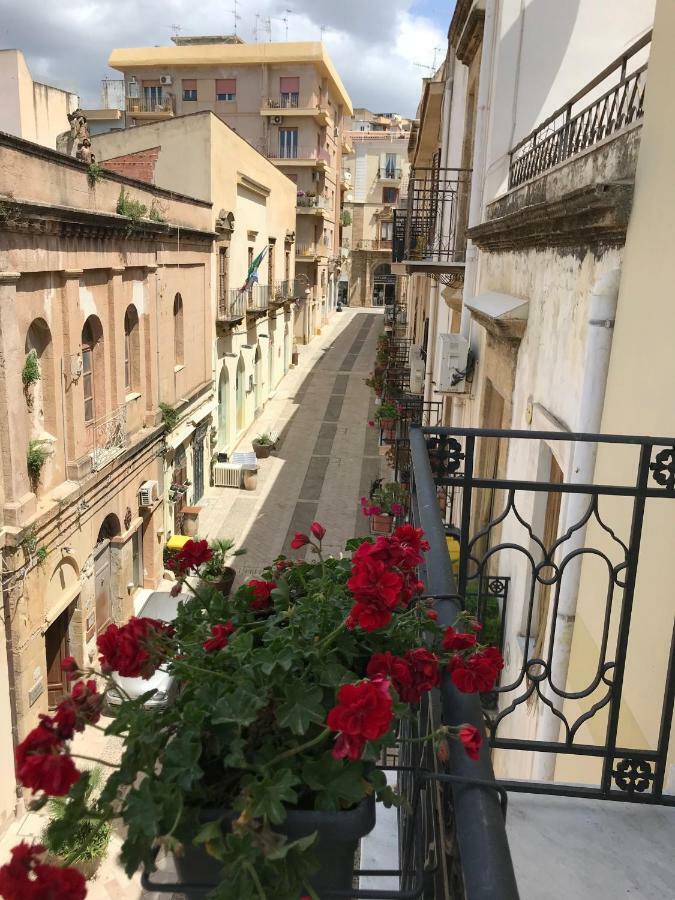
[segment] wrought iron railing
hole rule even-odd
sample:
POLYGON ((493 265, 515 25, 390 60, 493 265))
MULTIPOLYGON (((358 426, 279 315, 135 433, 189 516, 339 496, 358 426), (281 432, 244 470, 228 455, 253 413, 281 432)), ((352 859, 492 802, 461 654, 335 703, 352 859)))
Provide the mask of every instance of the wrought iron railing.
POLYGON ((248 293, 240 291, 242 289, 230 289, 225 292, 225 296, 220 297, 218 303, 218 320, 224 322, 241 319, 245 316, 248 300, 248 293))
POLYGON ((644 60, 651 38, 651 30, 542 123, 510 151, 509 187, 514 188, 615 133, 643 116, 647 66, 644 60), (598 97, 590 98, 604 87, 604 91, 598 97), (607 87, 610 82, 617 79, 617 83, 607 87), (579 109, 582 102, 587 104, 579 109))
POLYGON ((269 146, 264 151, 268 158, 276 160, 290 161, 295 160, 311 160, 323 162, 330 165, 331 163, 331 156, 329 152, 322 148, 301 146, 302 147, 274 146, 269 146))
POLYGON ((132 115, 137 112, 143 114, 154 113, 170 115, 175 115, 175 99, 167 94, 158 99, 144 96, 135 98, 129 97, 126 98, 126 111, 132 115))
POLYGON ((268 285, 255 284, 246 292, 247 300, 247 309, 251 311, 260 311, 265 310, 269 307, 272 294, 272 288, 268 285))
POLYGON ((392 261, 396 263, 402 262, 405 257, 405 246, 406 226, 407 210, 403 209, 395 209, 393 213, 393 231, 392 254, 392 261))
POLYGON ((440 489, 454 491, 453 519, 459 543, 458 594, 466 600, 497 576, 511 579, 508 589, 509 616, 502 615, 507 664, 496 692, 498 703, 486 720, 491 746, 501 754, 503 772, 516 753, 529 752, 536 763, 548 759, 549 780, 521 781, 511 778, 501 782, 510 790, 675 805, 675 796, 664 793, 675 692, 675 630, 650 631, 648 644, 641 642, 640 623, 655 610, 673 609, 669 583, 661 578, 639 582, 638 567, 645 541, 652 541, 644 556, 652 558, 655 538, 663 529, 663 503, 675 499, 675 438, 661 438, 479 429, 417 428, 410 433, 417 491, 421 488, 414 450, 425 457, 425 495, 436 498, 440 489), (582 457, 596 459, 601 471, 616 473, 606 484, 594 478, 581 482, 576 474, 567 480, 562 471, 576 473, 582 457), (647 721, 639 709, 648 692, 651 710, 647 721), (507 459, 519 475, 503 473, 507 459), (539 724, 533 737, 532 714, 539 724), (649 660, 642 658, 648 646, 649 660))
POLYGON ((287 93, 263 99, 263 108, 268 109, 307 109, 316 110, 323 109, 316 96, 307 97, 301 96, 297 93, 287 93))
POLYGON ((408 206, 406 211, 403 256, 404 260, 457 264, 463 264, 465 260, 466 244, 466 227, 468 219, 471 179, 471 169, 425 168, 415 168, 411 171, 408 194, 408 206))
POLYGON ((122 405, 109 414, 96 420, 89 426, 92 449, 91 450, 92 467, 95 472, 100 469, 117 456, 127 447, 128 440, 127 425, 127 405, 122 405))
POLYGON ((402 169, 400 168, 382 167, 378 168, 377 177, 380 180, 400 180, 402 177, 402 169))

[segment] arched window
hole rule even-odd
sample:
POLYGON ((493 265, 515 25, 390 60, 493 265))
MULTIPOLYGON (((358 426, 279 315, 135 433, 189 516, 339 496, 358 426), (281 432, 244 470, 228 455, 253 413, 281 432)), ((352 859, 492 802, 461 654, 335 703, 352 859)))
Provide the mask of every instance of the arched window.
POLYGON ((56 431, 56 407, 53 350, 51 334, 47 322, 41 318, 36 318, 31 324, 26 335, 25 346, 26 362, 30 355, 37 365, 37 379, 24 384, 24 389, 29 406, 33 432, 40 432, 44 430, 55 436, 56 431))
POLYGON ((81 336, 82 356, 82 374, 84 413, 85 423, 92 423, 96 417, 103 415, 105 408, 105 399, 103 361, 102 356, 102 329, 100 321, 96 316, 90 316, 86 321, 83 327, 81 336))
POLYGON ((174 328, 174 349, 175 365, 183 365, 184 361, 184 335, 183 312, 183 301, 180 293, 176 293, 174 300, 173 308, 174 328))
POLYGON ((140 360, 139 335, 139 318, 135 307, 132 303, 126 310, 124 320, 124 331, 125 339, 124 343, 125 359, 125 389, 127 393, 139 389, 140 380, 139 376, 140 360))

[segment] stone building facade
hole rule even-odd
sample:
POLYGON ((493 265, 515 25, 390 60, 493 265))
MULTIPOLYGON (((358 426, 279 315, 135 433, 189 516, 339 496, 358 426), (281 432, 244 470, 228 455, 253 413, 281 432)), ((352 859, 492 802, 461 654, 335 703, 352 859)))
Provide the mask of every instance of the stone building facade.
POLYGON ((165 463, 179 452, 174 435, 167 435, 162 410, 174 409, 183 452, 189 452, 201 423, 208 429, 212 409, 211 204, 110 174, 92 178, 83 162, 4 134, 0 138, 0 448, 3 464, 0 486, 4 614, 11 727, 1 724, 4 771, 11 771, 11 748, 59 699, 66 688, 59 662, 67 654, 86 664, 94 660, 96 635, 111 621, 124 621, 133 611, 136 590, 157 585, 163 572, 162 551, 166 531, 164 495, 165 463))

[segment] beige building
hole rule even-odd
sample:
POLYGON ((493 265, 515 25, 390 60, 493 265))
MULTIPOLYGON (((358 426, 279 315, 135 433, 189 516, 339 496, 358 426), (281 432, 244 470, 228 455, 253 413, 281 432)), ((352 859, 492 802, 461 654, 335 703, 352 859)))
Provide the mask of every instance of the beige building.
POLYGON ((0 131, 56 149, 57 136, 68 129, 67 115, 77 109, 79 103, 78 94, 34 81, 31 75, 22 51, 13 49, 0 50, 0 91, 2 95, 0 106, 0 131))
POLYGON ((340 171, 347 124, 352 111, 351 101, 323 45, 315 42, 246 44, 221 37, 175 38, 176 46, 112 50, 108 64, 124 74, 128 124, 133 125, 209 109, 265 155, 297 186, 296 252, 298 277, 304 281, 309 292, 296 320, 296 339, 306 342, 315 334, 336 302, 338 270, 340 263, 340 171))
MULTIPOLYGON (((208 432, 213 407, 211 278, 213 226, 211 202, 193 199, 111 173, 92 178, 83 162, 4 133, 0 138, 0 447, 3 463, 0 487, 4 617, 8 652, 8 676, 13 698, 13 729, 1 721, 0 751, 5 773, 11 771, 10 740, 20 739, 60 698, 65 688, 59 660, 69 653, 86 664, 94 660, 96 635, 111 621, 124 621, 133 610, 136 590, 156 586, 162 576, 162 548, 165 537, 164 473, 181 453, 186 458, 185 480, 191 482, 188 503, 197 489, 200 430, 208 432), (173 410, 180 447, 162 421, 173 410)), ((4 778, 1 815, 10 813, 13 801, 4 778)), ((6 699, 0 695, 0 717, 6 712, 6 699)), ((0 671, 1 691, 8 684, 0 671)))
MULTIPOLYGON (((216 454, 230 454, 244 429, 248 427, 291 365, 295 309, 304 298, 305 287, 295 279, 295 244, 296 188, 286 175, 209 110, 93 137, 93 147, 103 167, 131 175, 167 189, 180 189, 210 204, 210 228, 216 235, 211 263, 211 319, 217 329, 213 361, 217 400, 206 465, 216 460, 216 454), (250 292, 242 293, 250 262, 264 249, 267 253, 259 269, 259 282, 250 292)), ((179 504, 174 506, 174 518, 178 513, 179 504)))
MULTIPOLYGON (((347 294, 350 305, 367 306, 380 306, 393 303, 396 290, 396 278, 391 271, 393 236, 393 212, 407 189, 409 166, 407 155, 408 135, 397 126, 392 125, 390 129, 378 128, 351 131, 348 137, 353 150, 343 158, 342 182, 344 186, 343 247, 350 252, 342 279, 349 282, 347 294)), ((361 110, 362 122, 384 118, 361 110)))
POLYGON ((372 113, 368 108, 354 108, 351 124, 351 131, 360 133, 378 131, 385 131, 391 133, 408 134, 412 128, 413 120, 394 113, 372 113))

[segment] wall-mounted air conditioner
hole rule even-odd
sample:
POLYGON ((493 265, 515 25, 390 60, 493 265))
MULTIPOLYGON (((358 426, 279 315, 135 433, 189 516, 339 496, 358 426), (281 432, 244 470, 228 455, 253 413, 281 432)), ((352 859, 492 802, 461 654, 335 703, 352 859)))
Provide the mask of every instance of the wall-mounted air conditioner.
POLYGON ((282 125, 284 120, 282 116, 278 115, 274 115, 272 118, 272 123, 277 126, 278 126, 282 125))
POLYGON ((425 363, 420 353, 420 349, 419 345, 413 345, 410 350, 410 389, 411 393, 420 394, 424 393, 425 363))
POLYGON ((438 381, 436 387, 438 392, 455 392, 460 393, 466 390, 465 386, 469 347, 468 341, 462 336, 457 334, 439 334, 440 353, 438 381))
POLYGON ((160 75, 160 84, 163 86, 171 86, 173 81, 172 76, 167 74, 163 74, 165 75, 160 75))
POLYGON ((138 502, 141 509, 151 508, 158 499, 158 482, 155 480, 149 480, 142 484, 138 492, 138 502))

